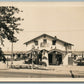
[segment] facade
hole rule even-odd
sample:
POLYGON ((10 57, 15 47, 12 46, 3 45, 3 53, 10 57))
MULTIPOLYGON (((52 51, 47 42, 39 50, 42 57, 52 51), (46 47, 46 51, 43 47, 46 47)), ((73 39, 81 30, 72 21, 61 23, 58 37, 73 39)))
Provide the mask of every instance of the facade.
POLYGON ((45 63, 46 63, 46 66, 53 65, 72 65, 73 63, 71 57, 71 51, 73 44, 69 43, 59 39, 55 36, 55 37, 45 34, 43 34, 31 40, 24 43, 26 45, 27 49, 27 53, 30 58, 34 58, 36 60, 34 60, 36 64, 45 63))

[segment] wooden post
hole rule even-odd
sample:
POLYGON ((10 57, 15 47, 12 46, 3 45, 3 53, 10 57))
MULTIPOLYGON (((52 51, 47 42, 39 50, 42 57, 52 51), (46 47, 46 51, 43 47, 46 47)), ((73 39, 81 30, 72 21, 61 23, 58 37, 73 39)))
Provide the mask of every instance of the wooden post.
POLYGON ((11 52, 11 67, 13 63, 13 43, 12 41, 11 52))
POLYGON ((42 62, 45 62, 47 67, 49 65, 48 58, 48 52, 44 50, 43 49, 42 56, 42 62))
POLYGON ((7 58, 7 69, 8 67, 8 56, 7 58))
POLYGON ((35 47, 33 45, 32 52, 32 71, 34 67, 33 59, 34 57, 34 51, 35 47))
POLYGON ((11 50, 11 67, 13 63, 13 36, 14 30, 13 28, 12 37, 12 39, 11 43, 12 41, 11 50))
POLYGON ((32 71, 33 69, 33 49, 32 51, 32 71))

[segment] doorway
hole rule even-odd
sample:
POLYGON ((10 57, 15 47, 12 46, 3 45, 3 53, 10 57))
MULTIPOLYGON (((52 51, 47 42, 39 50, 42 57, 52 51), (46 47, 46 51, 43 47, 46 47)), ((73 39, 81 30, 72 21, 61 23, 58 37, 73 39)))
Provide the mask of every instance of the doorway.
POLYGON ((51 52, 48 56, 49 61, 49 65, 58 65, 62 64, 62 54, 60 53, 55 54, 54 51, 52 54, 51 52))
POLYGON ((48 57, 49 61, 49 65, 52 65, 52 54, 49 54, 48 57))
POLYGON ((63 64, 62 63, 62 54, 58 54, 56 55, 57 61, 57 65, 63 64))

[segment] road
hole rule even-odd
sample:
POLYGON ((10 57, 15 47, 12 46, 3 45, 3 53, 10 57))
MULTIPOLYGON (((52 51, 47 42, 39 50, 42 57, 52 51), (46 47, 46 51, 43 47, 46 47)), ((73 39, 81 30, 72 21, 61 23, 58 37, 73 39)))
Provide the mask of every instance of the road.
POLYGON ((49 68, 52 68, 52 70, 37 70, 33 69, 35 70, 29 69, 13 69, 1 70, 0 68, 0 78, 84 78, 84 67, 82 66, 83 67, 77 66, 64 66, 66 67, 62 66, 57 67, 59 66, 53 67, 55 66, 49 68))
POLYGON ((0 70, 0 78, 71 78, 71 75, 69 74, 56 74, 42 73, 36 73, 38 72, 35 73, 30 72, 32 73, 29 72, 13 72, 15 71, 10 72, 6 70, 0 70))

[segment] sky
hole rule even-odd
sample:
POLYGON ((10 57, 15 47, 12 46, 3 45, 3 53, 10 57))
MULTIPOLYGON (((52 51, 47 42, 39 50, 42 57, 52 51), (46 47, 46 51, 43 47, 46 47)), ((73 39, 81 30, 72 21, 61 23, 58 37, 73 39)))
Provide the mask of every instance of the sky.
MULTIPOLYGON (((15 34, 19 40, 17 43, 14 43, 14 51, 24 51, 26 50, 26 46, 22 43, 29 41, 31 39, 44 33, 48 34, 52 36, 58 36, 56 37, 67 42, 74 44, 73 50, 75 51, 76 50, 80 50, 84 51, 84 37, 83 39, 84 33, 84 2, 11 2, 7 3, 8 2, 4 3, 4 7, 6 5, 10 5, 10 4, 17 7, 22 10, 24 11, 19 14, 18 15, 22 17, 23 19, 24 17, 24 21, 19 22, 22 24, 19 27, 25 30, 23 30, 23 31, 18 34, 15 34)), ((1 48, 6 51, 10 51, 11 49, 11 43, 9 41, 5 40, 4 42, 5 46, 1 48)), ((0 3, 0 5, 3 5, 3 3, 0 3)))

